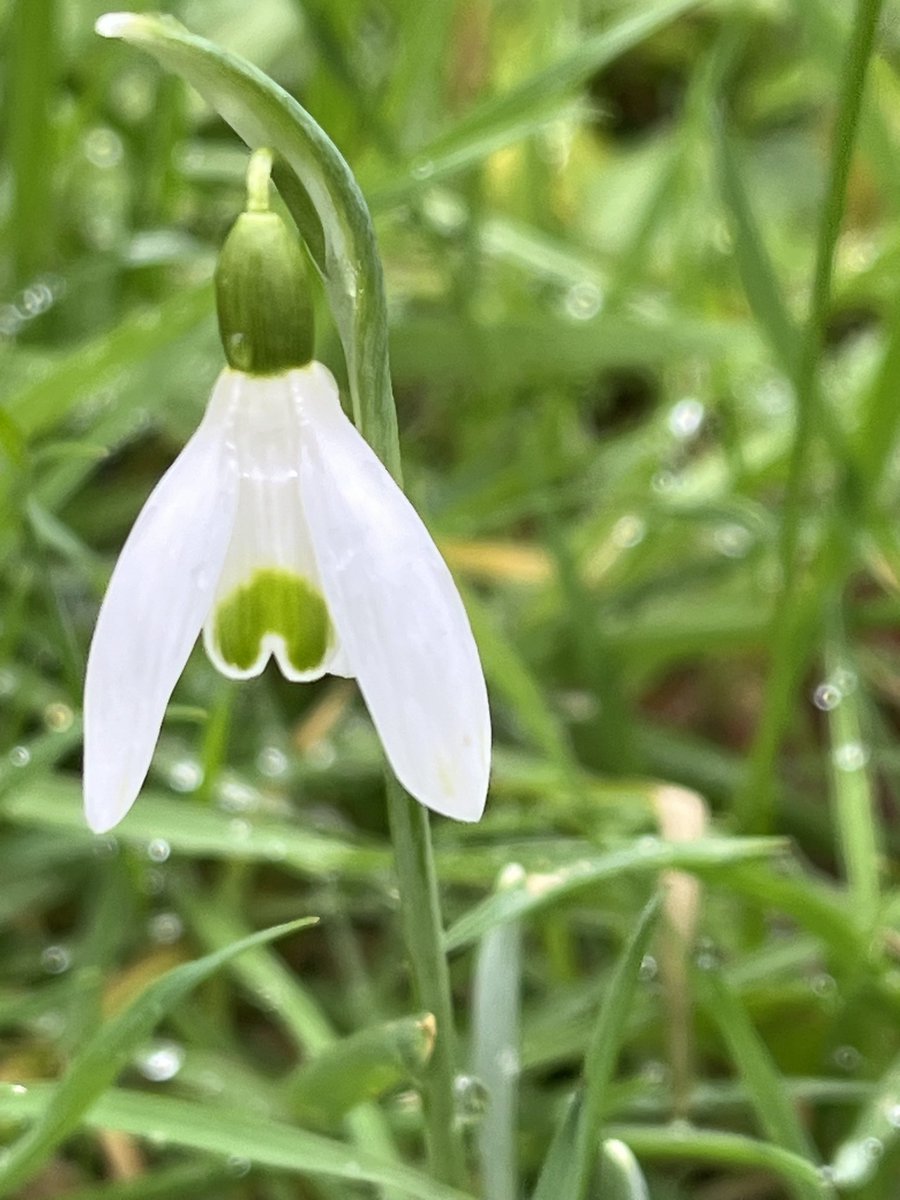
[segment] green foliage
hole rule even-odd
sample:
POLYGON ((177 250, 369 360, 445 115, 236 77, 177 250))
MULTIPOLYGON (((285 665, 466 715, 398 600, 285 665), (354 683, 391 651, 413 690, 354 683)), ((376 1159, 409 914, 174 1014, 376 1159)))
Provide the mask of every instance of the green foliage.
POLYGON ((900 892, 896 875, 900 573, 897 369, 900 364, 897 3, 748 0, 412 4, 411 0, 219 0, 171 5, 182 26, 145 16, 126 45, 94 37, 98 3, 15 0, 0 5, 4 90, 0 259, 0 1081, 0 1195, 98 1200, 298 1200, 310 1196, 597 1196, 607 1200, 707 1200, 723 1194, 895 1200, 900 1176, 900 892), (217 250, 244 203, 245 144, 276 152, 274 203, 301 228, 316 269, 317 349, 377 452, 397 471, 394 392, 408 486, 462 584, 489 680, 496 740, 491 797, 480 825, 435 824, 433 859, 426 822, 385 780, 377 740, 352 683, 285 684, 273 671, 239 686, 219 678, 198 649, 175 693, 145 793, 113 837, 93 838, 80 815, 80 694, 90 630, 115 555, 151 487, 195 427, 221 362, 211 282, 217 250), (687 790, 705 827, 671 829, 667 807, 687 790), (277 945, 265 928, 313 913, 320 923, 277 945))

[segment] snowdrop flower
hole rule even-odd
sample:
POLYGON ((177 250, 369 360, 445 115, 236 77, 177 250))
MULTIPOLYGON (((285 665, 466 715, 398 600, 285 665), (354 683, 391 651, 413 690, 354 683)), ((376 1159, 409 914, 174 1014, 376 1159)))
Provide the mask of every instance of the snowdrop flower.
POLYGON ((148 499, 122 550, 100 610, 88 660, 84 702, 84 793, 87 822, 98 833, 119 823, 135 800, 147 773, 171 693, 201 632, 210 661, 226 676, 242 680, 260 674, 272 656, 286 679, 306 682, 328 673, 356 678, 391 765, 402 785, 425 806, 460 820, 478 820, 484 807, 490 759, 490 728, 485 683, 469 624, 452 577, 420 519, 390 475, 342 410, 335 380, 325 366, 312 360, 312 322, 302 251, 279 217, 268 211, 268 169, 263 190, 258 179, 249 204, 225 242, 216 275, 219 321, 229 366, 220 374, 201 425, 148 499))

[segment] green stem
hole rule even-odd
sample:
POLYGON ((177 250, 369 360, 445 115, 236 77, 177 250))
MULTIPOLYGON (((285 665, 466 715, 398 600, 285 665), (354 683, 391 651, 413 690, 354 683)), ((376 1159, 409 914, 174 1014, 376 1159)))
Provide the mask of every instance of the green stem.
POLYGON ((456 1059, 456 1043, 447 960, 442 948, 443 934, 428 812, 405 793, 392 777, 387 779, 387 805, 399 882, 401 912, 417 1007, 433 1014, 436 1022, 436 1038, 433 1053, 424 1078, 423 1099, 429 1160, 435 1177, 458 1187, 465 1183, 465 1167, 461 1134, 456 1117, 453 1091, 456 1059))
POLYGON ((270 183, 273 167, 273 154, 266 148, 261 148, 252 153, 247 171, 246 183, 247 191, 246 211, 266 213, 270 211, 270 183))
POLYGON ((750 758, 746 781, 737 805, 744 826, 758 831, 771 827, 776 759, 797 683, 805 665, 797 651, 797 638, 810 633, 808 622, 797 619, 804 606, 805 577, 801 536, 811 453, 823 417, 818 368, 830 302, 835 250, 845 207, 846 192, 868 65, 883 0, 859 0, 842 81, 827 191, 818 233, 815 266, 810 305, 795 378, 797 421, 790 462, 781 533, 780 555, 783 581, 772 632, 773 666, 767 685, 762 718, 750 758))
POLYGON ((51 106, 55 83, 56 50, 55 23, 55 0, 17 0, 12 11, 10 26, 9 62, 11 66, 8 103, 9 115, 9 152, 12 181, 12 202, 10 220, 10 243, 15 262, 16 283, 27 285, 40 270, 48 266, 52 224, 53 139, 51 121, 51 106))
POLYGON ((868 770, 868 749, 865 735, 861 700, 854 665, 847 652, 845 631, 840 606, 836 603, 829 627, 826 649, 827 679, 837 692, 836 701, 829 714, 832 791, 840 854, 844 863, 853 914, 864 931, 871 933, 875 928, 880 906, 880 838, 876 820, 876 803, 868 770))

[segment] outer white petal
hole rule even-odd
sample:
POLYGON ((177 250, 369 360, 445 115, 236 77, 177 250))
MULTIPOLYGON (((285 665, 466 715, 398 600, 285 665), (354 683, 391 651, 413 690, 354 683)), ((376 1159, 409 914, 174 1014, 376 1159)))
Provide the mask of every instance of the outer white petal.
POLYGON ((484 809, 490 765, 490 720, 484 677, 469 623, 452 577, 421 520, 375 454, 341 410, 336 384, 327 369, 316 363, 291 374, 303 426, 300 481, 305 510, 325 594, 343 646, 396 775, 410 794, 436 811, 460 820, 477 821, 484 809))
POLYGON ((220 614, 242 591, 267 574, 310 588, 307 598, 320 615, 324 612, 322 589, 299 488, 301 427, 289 375, 244 378, 240 406, 235 414, 234 436, 239 484, 237 508, 227 554, 219 577, 214 602, 204 625, 204 646, 215 667, 230 678, 245 679, 261 674, 272 654, 285 678, 296 681, 315 680, 327 672, 346 674, 333 621, 329 637, 310 660, 296 667, 290 659, 288 645, 291 633, 310 629, 310 604, 277 605, 267 614, 259 609, 279 591, 270 578, 260 589, 261 604, 253 607, 258 629, 245 607, 239 620, 246 656, 229 662, 221 635, 220 614), (287 628, 284 634, 278 630, 280 622, 287 628))
POLYGON ((236 482, 230 426, 241 375, 227 371, 220 376, 202 424, 148 498, 121 552, 100 610, 87 664, 84 703, 84 797, 87 822, 95 832, 104 832, 119 822, 135 801, 148 770, 169 698, 188 658, 209 607, 226 552, 234 517, 236 482))

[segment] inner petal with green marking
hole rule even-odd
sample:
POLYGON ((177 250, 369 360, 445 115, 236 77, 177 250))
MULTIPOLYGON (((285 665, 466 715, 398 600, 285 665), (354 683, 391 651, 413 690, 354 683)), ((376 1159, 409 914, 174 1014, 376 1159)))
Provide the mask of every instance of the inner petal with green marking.
POLYGON ((324 597, 310 581, 282 567, 266 567, 258 569, 246 580, 218 600, 210 622, 211 644, 224 669, 237 675, 255 674, 261 671, 270 653, 274 653, 285 673, 304 673, 316 671, 323 663, 333 644, 334 636, 324 597))

